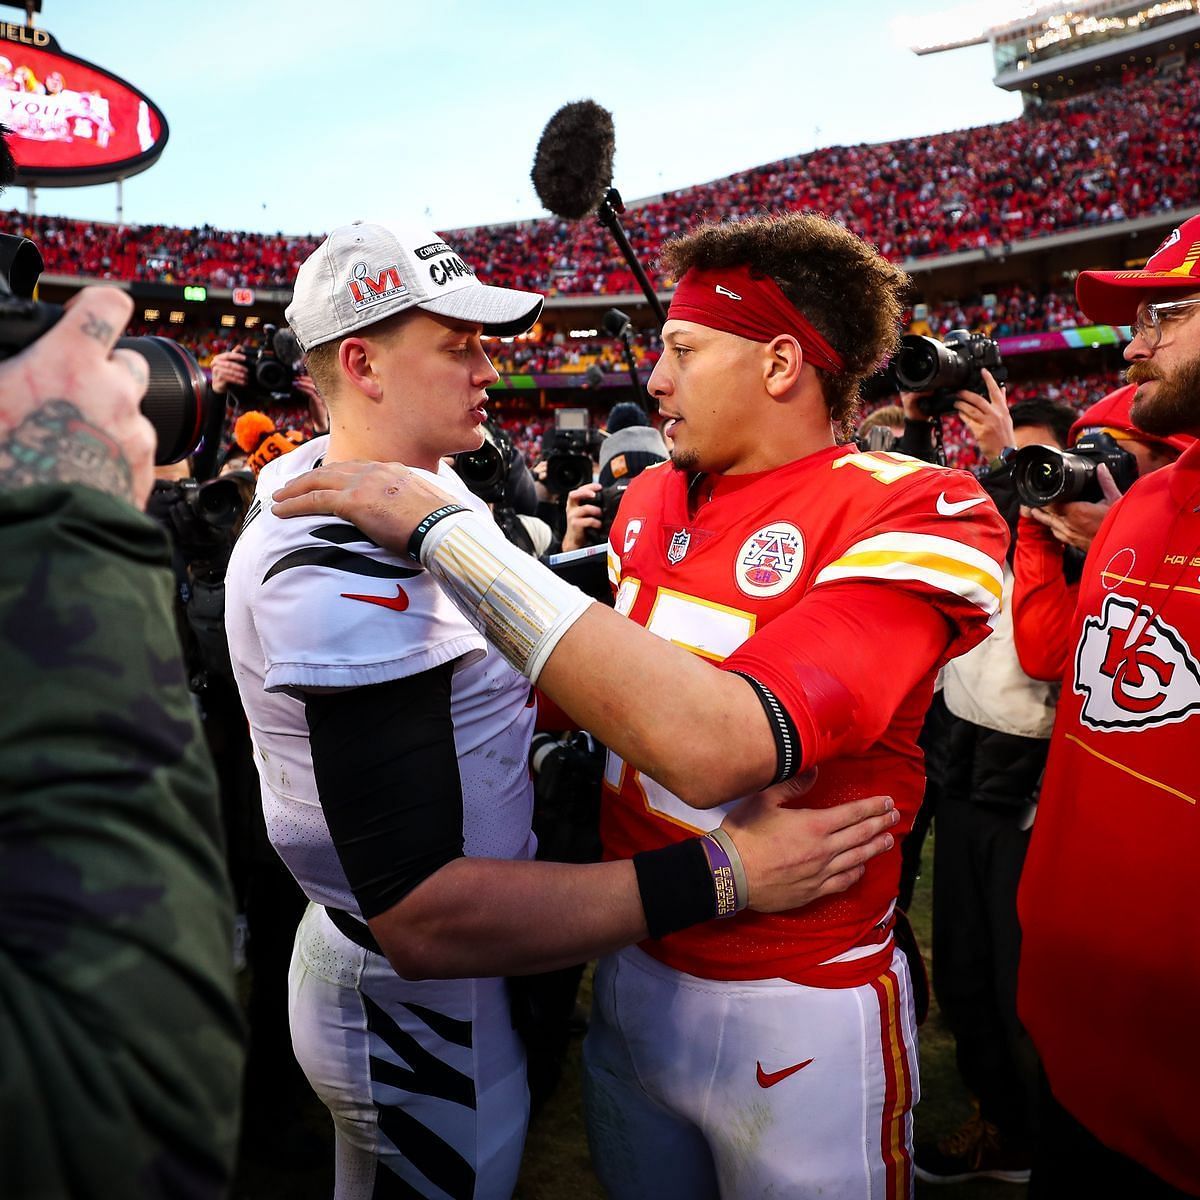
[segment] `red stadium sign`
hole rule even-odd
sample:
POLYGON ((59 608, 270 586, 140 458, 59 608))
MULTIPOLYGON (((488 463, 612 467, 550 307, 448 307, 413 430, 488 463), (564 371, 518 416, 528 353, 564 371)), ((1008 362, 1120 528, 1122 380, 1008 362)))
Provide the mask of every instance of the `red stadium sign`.
POLYGON ((160 109, 136 88, 94 64, 62 52, 51 35, 44 30, 0 22, 0 121, 11 130, 8 141, 19 169, 18 182, 25 185, 68 186, 102 183, 125 178, 147 169, 158 159, 168 139, 168 126, 160 109))

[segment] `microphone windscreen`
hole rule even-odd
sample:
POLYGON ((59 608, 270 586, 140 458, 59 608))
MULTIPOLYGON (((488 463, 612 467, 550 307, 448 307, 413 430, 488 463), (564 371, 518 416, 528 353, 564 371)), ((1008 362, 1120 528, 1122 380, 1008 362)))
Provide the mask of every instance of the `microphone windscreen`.
POLYGON ((303 356, 298 340, 292 330, 287 325, 276 330, 273 338, 272 345, 275 355, 284 363, 294 369, 299 366, 303 356))
POLYGON ((537 147, 531 177, 538 198, 547 210, 563 218, 577 219, 592 213, 598 208, 611 184, 615 146, 614 128, 611 113, 593 101, 585 100, 567 104, 558 110, 547 123, 537 147))

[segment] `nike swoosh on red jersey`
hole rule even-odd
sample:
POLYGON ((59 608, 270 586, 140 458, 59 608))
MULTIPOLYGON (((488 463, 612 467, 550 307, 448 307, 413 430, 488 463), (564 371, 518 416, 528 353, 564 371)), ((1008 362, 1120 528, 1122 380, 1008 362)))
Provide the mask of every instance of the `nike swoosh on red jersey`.
POLYGON ((401 585, 397 584, 397 595, 393 597, 380 596, 361 594, 340 594, 345 598, 371 603, 394 611, 401 612, 405 611, 409 605, 409 600, 401 585))
POLYGON ((984 503, 987 497, 981 496, 955 502, 948 501, 944 491, 937 496, 936 505, 937 512, 944 516, 951 516, 960 514, 979 504, 984 503))
POLYGON ((756 1076, 759 1086, 764 1089, 769 1088, 810 1065, 813 1059, 809 1059, 774 1072, 765 1072, 760 1062, 756 1063, 756 1076))

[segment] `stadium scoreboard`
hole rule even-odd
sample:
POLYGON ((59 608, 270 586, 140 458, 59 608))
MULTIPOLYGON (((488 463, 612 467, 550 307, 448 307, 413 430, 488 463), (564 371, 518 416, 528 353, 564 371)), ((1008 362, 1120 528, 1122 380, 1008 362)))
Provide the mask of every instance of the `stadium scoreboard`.
POLYGON ((168 125, 162 112, 150 99, 131 84, 99 66, 63 51, 47 29, 0 21, 0 121, 10 129, 9 144, 19 169, 18 182, 30 186, 78 186, 112 182, 144 171, 158 159, 168 139, 168 125))

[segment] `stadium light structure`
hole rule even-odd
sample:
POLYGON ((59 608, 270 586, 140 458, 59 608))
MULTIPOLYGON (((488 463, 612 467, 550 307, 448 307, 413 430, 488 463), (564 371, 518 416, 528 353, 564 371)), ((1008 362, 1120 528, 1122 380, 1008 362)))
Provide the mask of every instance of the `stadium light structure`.
POLYGON ((1077 0, 1069 5, 1059 0, 1010 0, 1006 3, 995 0, 969 0, 950 9, 901 15, 892 20, 891 28, 898 42, 917 54, 922 55, 986 43, 992 31, 1018 21, 1036 19, 1054 11, 1081 10, 1089 7, 1087 0, 1077 0))

